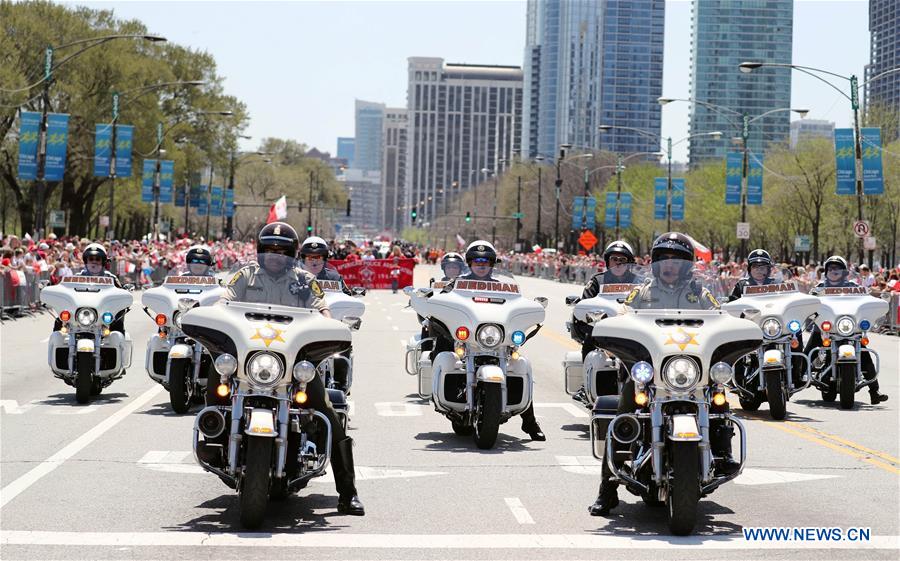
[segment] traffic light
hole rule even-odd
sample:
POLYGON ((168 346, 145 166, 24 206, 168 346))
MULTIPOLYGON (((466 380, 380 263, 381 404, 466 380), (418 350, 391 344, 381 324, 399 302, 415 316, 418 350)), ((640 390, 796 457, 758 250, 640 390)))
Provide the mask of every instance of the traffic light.
POLYGON ((346 216, 349 217, 351 216, 351 199, 349 198, 347 199, 346 210, 346 216))
POLYGON ((471 221, 471 214, 468 210, 466 213, 465 219, 466 223, 470 223, 471 221))
POLYGON ((298 203, 298 210, 301 214, 303 211, 303 203, 302 201, 298 203))
POLYGON ((313 230, 313 228, 311 224, 309 225, 308 225, 306 229, 308 234, 311 234, 313 230))
POLYGON ((411 219, 413 223, 415 223, 417 216, 417 212, 416 210, 412 210, 411 213, 411 219))

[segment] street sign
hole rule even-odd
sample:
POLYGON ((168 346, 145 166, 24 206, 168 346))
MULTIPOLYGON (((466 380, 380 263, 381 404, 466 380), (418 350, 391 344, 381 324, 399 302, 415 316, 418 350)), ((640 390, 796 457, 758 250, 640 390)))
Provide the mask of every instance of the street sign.
POLYGON ((105 227, 109 226, 109 216, 104 215, 99 217, 99 224, 101 227, 105 227))
POLYGON ((864 238, 864 250, 875 250, 877 247, 876 238, 872 236, 868 236, 864 238))
POLYGON ((737 239, 750 239, 750 222, 738 222, 736 230, 737 239))
POLYGON ((796 235, 794 242, 794 250, 797 252, 809 252, 811 249, 811 243, 810 236, 806 235, 796 235))
POLYGON ((594 234, 590 230, 586 230, 578 237, 579 244, 587 251, 591 250, 596 244, 598 240, 594 234))
POLYGON ((862 220, 854 222, 853 229, 855 235, 859 238, 864 238, 868 236, 870 232, 870 225, 867 221, 862 220))
POLYGON ((521 219, 525 217, 524 213, 518 212, 514 213, 513 213, 512 217, 516 219, 521 219))
POLYGON ((49 214, 49 224, 52 229, 57 227, 61 228, 65 226, 65 212, 62 210, 51 210, 49 214))

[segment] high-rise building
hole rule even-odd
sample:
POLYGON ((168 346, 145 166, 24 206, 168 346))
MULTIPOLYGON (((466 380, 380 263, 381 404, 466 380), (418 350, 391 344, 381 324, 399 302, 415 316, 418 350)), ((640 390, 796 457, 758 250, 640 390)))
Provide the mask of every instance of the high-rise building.
POLYGON ((800 141, 815 138, 823 138, 833 140, 834 136, 835 122, 825 120, 803 119, 790 122, 790 148, 794 149, 800 141))
POLYGON ((380 171, 381 165, 382 131, 385 107, 383 103, 378 103, 356 100, 355 105, 355 141, 353 163, 353 168, 370 171, 380 171))
POLYGON ((352 167, 353 165, 355 142, 355 138, 351 137, 337 137, 337 158, 342 159, 347 161, 347 165, 352 167))
POLYGON ((382 228, 380 203, 381 205, 381 179, 379 171, 371 171, 352 168, 347 170, 336 179, 343 183, 351 201, 351 214, 349 220, 357 230, 361 230, 372 235, 382 228))
MULTIPOLYGON (((739 64, 748 61, 790 64, 792 52, 793 0, 692 0, 691 98, 724 107, 726 111, 710 108, 698 103, 692 104, 690 119, 690 135, 721 130, 723 136, 719 141, 710 136, 690 139, 689 154, 691 167, 708 160, 723 159, 731 147, 730 139, 741 135, 742 115, 756 117, 770 110, 791 107, 791 69, 784 67, 763 67, 748 73, 739 72, 739 64)), ((748 143, 750 150, 761 155, 770 142, 784 142, 789 135, 790 113, 782 110, 752 123, 748 143)))
POLYGON ((410 57, 407 108, 408 125, 404 224, 410 223, 410 211, 415 207, 419 224, 450 210, 450 199, 479 180, 480 169, 499 170, 502 160, 511 160, 513 153, 519 151, 521 138, 522 90, 522 69, 514 66, 492 66, 445 63, 442 58, 410 57))
POLYGON ((408 128, 407 112, 405 108, 386 108, 383 126, 383 138, 381 178, 383 186, 381 203, 382 215, 382 227, 398 235, 404 226, 403 213, 404 198, 403 193, 406 175, 407 136, 408 128))
POLYGON ((665 10, 664 0, 529 0, 527 7, 526 42, 524 72, 523 142, 527 156, 554 156, 561 143, 624 152, 658 151, 657 142, 650 137, 632 131, 612 129, 601 137, 598 130, 600 124, 636 128, 660 134, 660 107, 657 100, 662 94, 663 50, 665 10))
MULTIPOLYGON (((866 81, 894 68, 900 67, 900 2, 896 0, 869 0, 870 61, 865 70, 865 81, 866 81)), ((900 115, 900 71, 877 79, 866 86, 865 97, 866 107, 875 109, 876 106, 893 111, 900 115)), ((885 143, 894 139, 883 139, 885 143)), ((900 121, 896 130, 900 131, 900 121)))

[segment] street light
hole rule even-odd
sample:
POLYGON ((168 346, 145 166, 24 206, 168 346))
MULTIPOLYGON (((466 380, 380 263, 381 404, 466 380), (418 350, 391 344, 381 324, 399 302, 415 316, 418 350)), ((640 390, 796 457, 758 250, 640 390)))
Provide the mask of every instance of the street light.
MULTIPOLYGON (((863 209, 862 154, 859 119, 859 88, 885 76, 900 72, 900 67, 890 69, 875 76, 860 85, 856 75, 846 76, 818 68, 791 64, 755 61, 746 61, 739 64, 739 70, 743 73, 749 73, 756 69, 763 67, 784 67, 793 69, 813 77, 829 86, 851 102, 854 118, 853 132, 854 130, 856 190, 858 213, 858 219, 861 223, 864 219, 863 209), (836 86, 818 74, 823 74, 849 81, 850 91, 849 96, 836 86)), ((864 239, 859 238, 858 255, 860 264, 864 259, 864 239)), ((874 250, 869 251, 869 261, 873 261, 874 250)))
POLYGON ((620 221, 619 206, 618 202, 621 197, 621 174, 625 169, 624 162, 636 157, 651 156, 661 157, 665 155, 663 152, 641 152, 637 153, 633 153, 623 158, 621 154, 616 153, 616 164, 612 165, 602 166, 590 171, 590 176, 599 171, 605 169, 616 168, 615 172, 617 185, 615 238, 619 240, 620 228, 620 221))
POLYGON ((561 187, 563 183, 561 176, 561 166, 566 159, 569 164, 573 159, 584 158, 592 158, 593 154, 589 153, 571 157, 567 159, 565 154, 567 150, 571 149, 573 145, 570 143, 564 143, 559 145, 559 154, 556 160, 556 176, 555 185, 556 187, 555 220, 554 246, 558 251, 559 245, 559 225, 560 197, 561 187))

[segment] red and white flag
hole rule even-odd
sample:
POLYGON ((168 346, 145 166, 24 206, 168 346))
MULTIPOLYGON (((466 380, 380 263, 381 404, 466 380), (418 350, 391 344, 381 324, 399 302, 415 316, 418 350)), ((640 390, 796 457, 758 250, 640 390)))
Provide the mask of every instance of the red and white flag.
POLYGON ((287 209, 286 196, 282 196, 270 207, 266 223, 270 223, 282 220, 287 217, 287 209))
POLYGON ((458 232, 456 235, 456 240, 459 248, 461 249, 465 246, 466 242, 466 241, 458 232))
POLYGON ((706 262, 710 262, 712 259, 712 251, 708 248, 690 236, 686 235, 690 240, 694 246, 694 250, 695 258, 698 258, 706 262))

